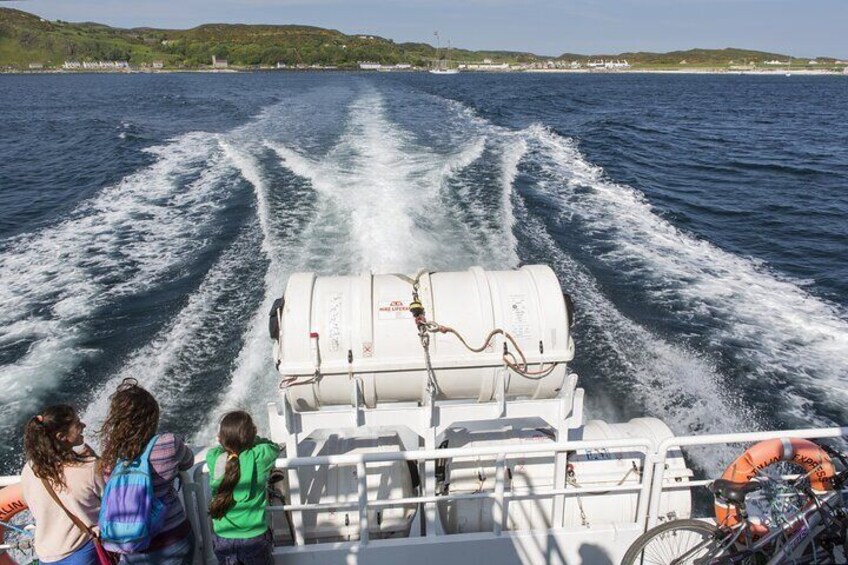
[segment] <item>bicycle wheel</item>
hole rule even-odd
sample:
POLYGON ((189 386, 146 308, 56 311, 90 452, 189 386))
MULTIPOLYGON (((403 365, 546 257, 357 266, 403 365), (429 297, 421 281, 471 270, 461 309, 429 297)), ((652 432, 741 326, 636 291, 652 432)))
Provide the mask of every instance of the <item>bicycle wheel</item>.
POLYGON ((669 521, 652 529, 639 536, 628 549, 622 561, 622 565, 653 565, 690 564, 698 562, 709 556, 711 552, 718 551, 717 544, 711 541, 718 539, 719 529, 715 526, 703 521, 688 519, 669 521))

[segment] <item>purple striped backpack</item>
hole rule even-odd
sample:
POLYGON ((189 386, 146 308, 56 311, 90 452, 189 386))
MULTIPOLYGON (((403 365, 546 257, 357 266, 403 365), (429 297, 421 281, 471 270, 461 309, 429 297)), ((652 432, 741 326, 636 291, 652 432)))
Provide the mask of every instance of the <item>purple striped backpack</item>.
POLYGON ((150 461, 150 455, 158 436, 154 436, 149 442, 142 454, 133 461, 119 460, 112 472, 103 492, 98 522, 104 548, 111 552, 123 554, 141 552, 149 546, 152 538, 163 528, 166 515, 164 504, 155 497, 150 461))

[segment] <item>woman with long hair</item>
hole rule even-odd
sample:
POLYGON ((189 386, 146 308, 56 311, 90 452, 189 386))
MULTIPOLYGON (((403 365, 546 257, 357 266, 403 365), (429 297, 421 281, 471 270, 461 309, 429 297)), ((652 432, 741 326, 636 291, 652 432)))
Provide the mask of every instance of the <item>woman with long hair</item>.
POLYGON ((273 538, 266 521, 267 492, 266 487, 269 475, 279 454, 279 447, 268 440, 257 437, 257 430, 250 415, 243 411, 233 411, 225 415, 221 421, 218 436, 219 446, 213 448, 207 453, 206 460, 210 473, 210 484, 213 496, 210 506, 213 528, 213 549, 220 565, 270 565, 273 561, 272 554, 273 538))
POLYGON ((68 511, 88 526, 96 526, 105 481, 98 471, 94 453, 84 442, 84 425, 73 407, 66 405, 55 405, 46 408, 27 422, 24 429, 24 449, 27 461, 21 473, 22 495, 36 522, 35 549, 41 563, 68 565, 93 565, 98 562, 91 529, 81 530, 68 515, 68 511))
POLYGON ((108 414, 100 432, 102 449, 100 464, 103 473, 108 476, 119 460, 132 461, 142 455, 150 442, 154 441, 149 460, 152 471, 154 495, 165 507, 165 522, 160 532, 154 532, 149 547, 142 552, 124 555, 124 562, 130 564, 191 565, 194 548, 194 538, 191 528, 177 494, 174 483, 180 471, 189 469, 193 465, 194 455, 180 438, 170 433, 158 433, 160 412, 158 404, 153 396, 133 379, 125 379, 112 396, 108 414))

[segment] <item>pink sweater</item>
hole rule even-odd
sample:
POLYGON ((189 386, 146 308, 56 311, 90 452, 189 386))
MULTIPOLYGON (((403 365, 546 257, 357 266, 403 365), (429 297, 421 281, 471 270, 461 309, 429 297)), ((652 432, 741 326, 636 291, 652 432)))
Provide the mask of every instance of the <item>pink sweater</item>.
MULTIPOLYGON (((35 541, 35 551, 41 561, 51 562, 63 559, 89 541, 90 537, 74 524, 52 498, 39 478, 35 476, 28 461, 21 473, 21 481, 23 497, 32 514, 36 524, 35 541)), ((98 519, 101 497, 105 483, 101 473, 97 472, 96 459, 92 458, 76 465, 67 465, 64 469, 66 488, 56 491, 60 499, 67 509, 85 523, 96 527, 98 519)))

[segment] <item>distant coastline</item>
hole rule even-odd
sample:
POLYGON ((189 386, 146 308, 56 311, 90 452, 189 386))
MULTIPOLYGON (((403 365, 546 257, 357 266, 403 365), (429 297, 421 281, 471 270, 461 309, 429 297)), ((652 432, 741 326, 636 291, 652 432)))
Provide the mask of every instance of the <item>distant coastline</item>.
POLYGON ((793 69, 789 70, 771 69, 735 70, 715 68, 688 68, 682 67, 675 69, 635 68, 613 71, 595 71, 579 69, 575 70, 565 69, 560 70, 556 69, 552 70, 541 69, 524 71, 531 73, 549 73, 553 74, 562 73, 607 74, 617 74, 621 73, 630 74, 703 74, 730 75, 751 75, 774 76, 796 75, 805 76, 837 76, 848 75, 848 71, 844 70, 818 69, 793 69))
MULTIPOLYGON (((764 69, 742 70, 732 70, 716 68, 685 68, 673 69, 631 68, 612 71, 583 69, 534 69, 512 70, 463 70, 461 74, 491 75, 538 74, 619 75, 647 74, 684 75, 734 75, 757 76, 843 76, 848 77, 848 70, 808 69, 788 70, 764 69)), ((29 69, 0 69, 0 74, 25 75, 79 75, 86 74, 109 75, 164 74, 224 74, 267 73, 306 73, 310 72, 364 74, 407 73, 426 73, 427 69, 410 69, 386 71, 362 70, 354 68, 337 68, 331 69, 311 68, 301 69, 247 68, 231 67, 225 70, 213 69, 104 70, 29 69)))
POLYGON ((593 73, 648 72, 655 73, 806 74, 813 75, 841 73, 848 69, 848 61, 827 57, 808 58, 738 48, 694 49, 664 53, 636 52, 590 54, 564 53, 553 57, 518 51, 471 50, 454 47, 449 52, 425 43, 397 43, 391 39, 368 34, 345 34, 336 30, 298 25, 207 24, 185 30, 145 28, 122 29, 90 22, 74 23, 59 20, 51 21, 20 10, 0 7, 0 72, 173 72, 314 71, 356 70, 386 72, 423 71, 436 67, 478 72, 589 72, 593 73))

